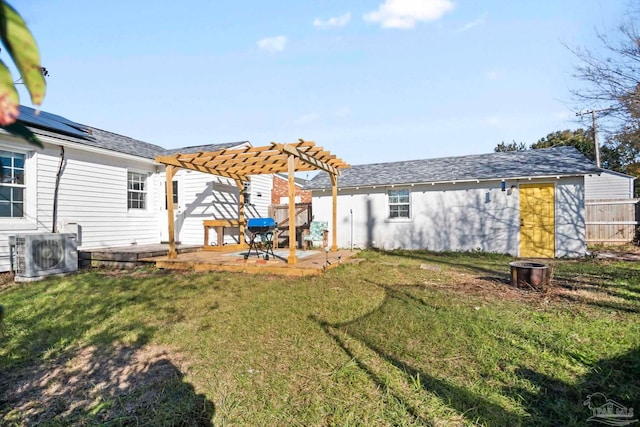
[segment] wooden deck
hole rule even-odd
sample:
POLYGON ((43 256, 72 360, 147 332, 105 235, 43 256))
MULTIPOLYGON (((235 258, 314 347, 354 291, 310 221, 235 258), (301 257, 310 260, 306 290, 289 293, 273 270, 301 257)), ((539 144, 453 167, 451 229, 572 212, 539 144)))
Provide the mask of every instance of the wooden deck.
POLYGON ((185 253, 179 253, 176 259, 170 259, 166 256, 148 258, 143 261, 154 262, 158 268, 167 269, 201 271, 223 271, 256 274, 270 274, 299 277, 304 276, 316 276, 343 263, 353 262, 352 258, 358 251, 342 250, 326 253, 320 250, 296 251, 297 263, 288 265, 287 260, 289 249, 274 249, 275 257, 271 256, 267 260, 262 256, 258 257, 253 251, 248 259, 243 258, 247 250, 239 251, 235 249, 228 252, 222 251, 204 251, 185 253))
MULTIPOLYGON (((153 257, 165 256, 168 254, 169 248, 168 244, 149 244, 145 245, 135 245, 92 249, 80 250, 78 252, 79 267, 100 267, 120 269, 132 268, 150 262, 146 260, 153 257)), ((177 245, 177 253, 193 253, 202 249, 202 245, 177 245)))

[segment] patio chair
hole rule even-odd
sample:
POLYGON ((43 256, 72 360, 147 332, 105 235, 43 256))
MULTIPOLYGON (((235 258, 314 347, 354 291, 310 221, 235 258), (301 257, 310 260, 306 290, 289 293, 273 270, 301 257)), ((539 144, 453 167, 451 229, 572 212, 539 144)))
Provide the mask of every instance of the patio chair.
POLYGON ((309 248, 314 246, 314 242, 322 243, 327 241, 328 229, 328 221, 312 221, 310 224, 309 230, 307 235, 303 236, 303 240, 305 249, 309 249, 309 248))

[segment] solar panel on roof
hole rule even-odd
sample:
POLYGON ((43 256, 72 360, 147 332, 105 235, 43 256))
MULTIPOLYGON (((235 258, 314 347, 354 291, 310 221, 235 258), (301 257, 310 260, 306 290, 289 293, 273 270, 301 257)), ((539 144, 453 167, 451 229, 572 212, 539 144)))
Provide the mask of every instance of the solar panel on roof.
POLYGON ((88 133, 85 127, 69 120, 64 117, 41 111, 36 115, 34 109, 20 105, 20 113, 18 120, 28 126, 32 126, 41 129, 78 137, 87 139, 88 133))

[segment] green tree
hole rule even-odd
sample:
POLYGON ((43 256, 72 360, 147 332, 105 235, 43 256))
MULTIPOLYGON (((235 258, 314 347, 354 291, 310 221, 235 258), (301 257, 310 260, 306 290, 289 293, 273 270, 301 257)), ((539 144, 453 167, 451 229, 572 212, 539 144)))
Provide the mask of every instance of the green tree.
MULTIPOLYGON (((4 0, 0 0, 0 39, 6 50, 20 74, 18 81, 24 84, 30 96, 32 104, 37 106, 41 105, 45 94, 46 86, 43 70, 40 61, 39 51, 33 36, 19 13, 4 0)), ((22 137, 34 144, 41 145, 40 141, 27 127, 16 121, 19 115, 19 108, 20 102, 15 80, 4 62, 0 59, 0 127, 15 135, 22 137)))
POLYGON ((591 160, 595 160, 595 149, 593 141, 592 131, 580 128, 575 130, 565 130, 553 132, 533 143, 530 147, 532 149, 537 149, 554 147, 559 146, 573 146, 591 160))
POLYGON ((494 149, 494 152, 503 152, 518 151, 522 151, 527 150, 527 145, 522 142, 518 143, 515 141, 511 142, 513 143, 505 144, 503 140, 501 143, 497 145, 494 149))
POLYGON ((590 130, 580 129, 575 130, 565 130, 553 132, 541 138, 536 142, 528 146, 523 142, 517 143, 514 141, 508 145, 502 142, 494 148, 494 152, 523 151, 529 149, 537 149, 548 148, 558 146, 574 146, 587 157, 593 160, 595 159, 595 152, 593 144, 592 133, 590 130))

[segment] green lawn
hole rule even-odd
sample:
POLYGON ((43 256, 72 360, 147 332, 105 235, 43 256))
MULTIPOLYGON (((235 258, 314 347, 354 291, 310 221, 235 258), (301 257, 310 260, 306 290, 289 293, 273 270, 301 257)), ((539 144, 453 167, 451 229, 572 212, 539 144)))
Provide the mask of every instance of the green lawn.
POLYGON ((555 262, 554 285, 544 294, 509 287, 509 257, 484 254, 437 254, 420 251, 364 252, 358 264, 345 264, 317 278, 296 279, 236 274, 169 273, 148 269, 126 273, 95 271, 33 283, 9 285, 0 290, 0 302, 6 310, 6 334, 0 338, 0 425, 207 425, 330 426, 477 425, 500 426, 586 425, 591 412, 583 403, 589 394, 598 392, 640 413, 640 266, 635 263, 589 260, 555 262))

